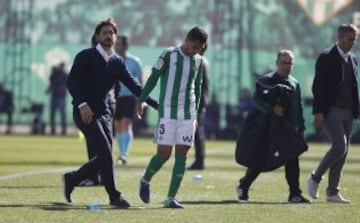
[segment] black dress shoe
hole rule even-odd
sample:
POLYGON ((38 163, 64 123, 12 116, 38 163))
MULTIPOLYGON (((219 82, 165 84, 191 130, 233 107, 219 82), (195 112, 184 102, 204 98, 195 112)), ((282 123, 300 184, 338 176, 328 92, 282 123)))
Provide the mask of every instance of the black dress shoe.
POLYGON ((194 162, 189 168, 188 166, 188 170, 203 170, 204 169, 204 165, 199 163, 194 162))
POLYGON ((118 200, 110 201, 110 205, 115 207, 116 208, 122 209, 126 209, 132 206, 123 198, 121 196, 118 200))
POLYGON ((66 173, 62 176, 63 188, 64 195, 68 203, 69 202, 70 204, 71 200, 71 194, 74 188, 74 186, 71 179, 71 173, 66 173))
POLYGON ((297 204, 310 204, 311 202, 311 201, 305 198, 300 194, 296 195, 290 195, 288 201, 288 203, 297 204))

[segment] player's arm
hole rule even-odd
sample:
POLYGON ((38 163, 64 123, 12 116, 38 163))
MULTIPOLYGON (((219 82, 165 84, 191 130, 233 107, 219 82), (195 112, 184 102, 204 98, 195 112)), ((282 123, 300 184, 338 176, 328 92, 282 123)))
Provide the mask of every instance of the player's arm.
POLYGON ((149 77, 144 86, 140 96, 139 97, 139 102, 142 103, 145 101, 145 100, 149 95, 156 85, 158 80, 160 76, 160 73, 152 71, 152 72, 149 77))
MULTIPOLYGON (((121 63, 120 72, 120 80, 132 93, 138 97, 142 94, 143 90, 139 83, 136 80, 131 74, 126 67, 125 63, 123 62, 121 63)), ((158 102, 154 99, 146 95, 143 100, 144 101, 152 107, 156 109, 158 108, 158 102)))
POLYGON ((163 73, 167 70, 169 62, 169 57, 170 53, 169 49, 165 49, 158 58, 155 64, 153 65, 151 74, 150 75, 144 86, 143 90, 140 96, 139 95, 139 100, 141 103, 144 102, 145 99, 150 93, 154 88, 156 85, 158 80, 163 73))

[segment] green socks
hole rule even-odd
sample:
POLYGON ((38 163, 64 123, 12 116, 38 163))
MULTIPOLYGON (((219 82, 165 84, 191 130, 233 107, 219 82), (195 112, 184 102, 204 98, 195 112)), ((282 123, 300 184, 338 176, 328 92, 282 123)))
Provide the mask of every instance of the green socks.
MULTIPOLYGON (((179 188, 183 178, 185 172, 186 160, 186 156, 184 155, 175 155, 175 163, 173 169, 172 176, 168 193, 168 197, 175 197, 176 194, 179 188)), ((166 160, 161 157, 157 152, 152 158, 143 176, 143 180, 147 182, 149 182, 156 173, 163 165, 166 161, 166 160)))
POLYGON ((184 155, 175 155, 175 164, 174 164, 172 176, 170 185, 168 193, 168 197, 170 197, 174 198, 180 186, 182 179, 184 175, 186 162, 186 156, 184 155))
POLYGON ((157 152, 152 158, 149 163, 147 169, 145 171, 143 178, 145 181, 150 182, 151 179, 156 173, 163 165, 166 161, 166 160, 161 157, 157 152))

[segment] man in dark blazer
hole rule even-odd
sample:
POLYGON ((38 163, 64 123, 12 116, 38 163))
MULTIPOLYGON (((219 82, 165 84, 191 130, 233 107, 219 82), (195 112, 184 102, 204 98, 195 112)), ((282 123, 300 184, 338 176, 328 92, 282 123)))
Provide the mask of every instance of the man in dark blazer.
POLYGON ((338 41, 332 46, 321 53, 317 59, 315 69, 315 76, 312 88, 314 98, 313 103, 314 125, 317 127, 322 127, 331 143, 330 148, 321 161, 308 180, 308 191, 310 196, 316 200, 318 197, 318 187, 321 180, 326 171, 329 170, 329 182, 326 192, 328 202, 349 203, 351 201, 346 199, 341 195, 339 185, 342 169, 345 163, 348 152, 353 121, 354 118, 358 118, 359 114, 359 105, 358 84, 356 79, 358 64, 356 57, 351 51, 358 36, 358 31, 357 27, 351 24, 343 24, 338 29, 337 37, 338 41))
MULTIPOLYGON (((109 196, 110 205, 119 208, 129 208, 130 204, 125 200, 119 191, 115 188, 114 172, 112 156, 112 115, 109 106, 108 100, 110 100, 108 93, 112 87, 120 81, 132 91, 135 95, 139 96, 142 90, 141 86, 137 83, 127 69, 123 59, 115 54, 112 48, 116 38, 117 32, 117 25, 110 19, 99 22, 95 30, 95 34, 98 44, 94 47, 84 50, 77 54, 70 72, 67 83, 68 89, 72 97, 73 111, 74 121, 77 126, 84 134, 88 142, 87 146, 93 146, 92 150, 95 151, 96 155, 76 171, 70 172, 63 175, 64 196, 68 202, 71 202, 71 194, 75 186, 80 182, 87 179, 99 170, 100 172, 102 181, 109 196)), ((146 101, 152 106, 157 108, 157 102, 150 98, 146 101)))
POLYGON ((7 117, 7 127, 6 134, 10 134, 11 133, 12 125, 12 115, 14 111, 13 97, 12 93, 4 88, 2 83, 0 83, 0 113, 6 113, 7 117))

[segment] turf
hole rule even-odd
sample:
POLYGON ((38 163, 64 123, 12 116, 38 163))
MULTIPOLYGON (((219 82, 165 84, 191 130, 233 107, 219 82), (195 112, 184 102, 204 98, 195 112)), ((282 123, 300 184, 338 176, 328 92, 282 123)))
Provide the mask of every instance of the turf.
MULTIPOLYGON (((101 187, 76 188, 72 195, 73 203, 67 204, 63 198, 61 180, 61 174, 68 170, 76 169, 86 160, 85 143, 73 137, 1 136, 0 141, 0 222, 64 222, 154 222, 158 223, 165 222, 252 222, 260 223, 317 222, 359 222, 358 217, 360 206, 359 174, 360 170, 360 146, 356 145, 352 146, 342 178, 342 194, 353 201, 351 205, 331 204, 325 202, 326 179, 320 186, 321 197, 310 205, 291 205, 286 203, 288 191, 283 168, 269 173, 262 174, 253 185, 249 195, 251 200, 247 203, 237 203, 235 188, 239 179, 244 173, 244 168, 236 164, 233 156, 235 143, 231 141, 207 141, 206 171, 187 171, 177 197, 186 208, 181 210, 162 209, 162 203, 167 193, 173 162, 173 157, 153 179, 151 186, 151 204, 143 204, 138 197, 138 184, 141 173, 155 149, 150 139, 135 139, 128 165, 124 166, 116 165, 116 177, 117 185, 134 208, 127 210, 116 210, 109 207, 105 190, 101 187), (94 211, 87 210, 86 206, 92 203, 97 203, 101 204, 101 209, 94 211), (203 175, 201 180, 194 180, 193 177, 199 174, 203 175)), ((301 187, 306 193, 305 182, 310 173, 327 149, 328 144, 310 144, 310 150, 301 156, 301 187)), ((187 163, 190 164, 194 159, 192 150, 187 163)), ((114 159, 118 150, 115 144, 114 159)))

